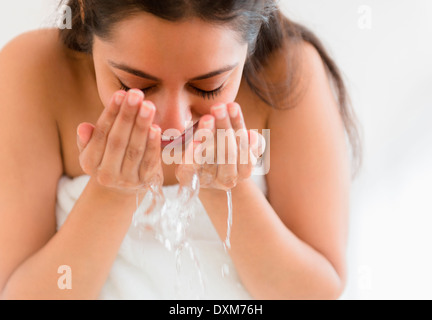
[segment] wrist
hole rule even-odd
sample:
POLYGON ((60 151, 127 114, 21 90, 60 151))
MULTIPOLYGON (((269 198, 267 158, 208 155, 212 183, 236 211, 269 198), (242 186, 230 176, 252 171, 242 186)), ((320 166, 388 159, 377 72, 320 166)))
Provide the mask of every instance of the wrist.
POLYGON ((92 195, 97 198, 100 199, 123 203, 127 201, 136 200, 137 194, 141 199, 147 192, 149 188, 135 189, 137 190, 129 189, 124 189, 107 187, 100 184, 95 177, 92 176, 89 181, 87 187, 92 195))
MULTIPOLYGON (((231 189, 232 195, 246 195, 250 193, 250 188, 251 184, 255 184, 251 178, 247 178, 238 182, 237 183, 235 187, 231 189)), ((216 198, 221 198, 225 199, 228 190, 224 190, 212 188, 201 188, 200 191, 200 196, 207 197, 216 198)))

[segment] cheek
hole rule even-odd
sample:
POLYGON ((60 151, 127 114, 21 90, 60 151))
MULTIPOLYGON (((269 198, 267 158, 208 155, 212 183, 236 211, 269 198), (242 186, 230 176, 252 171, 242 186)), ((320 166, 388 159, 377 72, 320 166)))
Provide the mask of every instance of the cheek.
POLYGON ((120 86, 117 86, 112 74, 108 69, 96 63, 95 64, 96 82, 99 95, 100 99, 103 104, 105 108, 109 106, 111 100, 114 93, 120 90, 120 86))

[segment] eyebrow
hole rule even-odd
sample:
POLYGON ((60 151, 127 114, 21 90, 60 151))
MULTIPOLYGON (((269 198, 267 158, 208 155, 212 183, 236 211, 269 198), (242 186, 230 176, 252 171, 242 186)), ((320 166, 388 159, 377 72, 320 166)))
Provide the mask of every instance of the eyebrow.
MULTIPOLYGON (((119 64, 112 61, 108 61, 109 64, 113 67, 121 70, 141 78, 143 78, 154 81, 159 82, 162 80, 158 78, 140 70, 135 69, 123 64, 119 64)), ((218 70, 210 72, 206 74, 192 78, 188 81, 198 81, 208 79, 224 73, 230 71, 234 69, 238 66, 238 63, 232 65, 228 65, 218 70)))

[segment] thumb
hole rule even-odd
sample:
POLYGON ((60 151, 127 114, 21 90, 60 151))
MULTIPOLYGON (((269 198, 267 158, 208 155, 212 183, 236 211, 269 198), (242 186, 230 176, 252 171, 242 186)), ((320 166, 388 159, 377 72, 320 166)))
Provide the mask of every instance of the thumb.
POLYGON ((95 128, 92 124, 88 123, 82 123, 78 126, 77 131, 77 142, 78 148, 80 153, 85 149, 92 136, 94 128, 95 128))

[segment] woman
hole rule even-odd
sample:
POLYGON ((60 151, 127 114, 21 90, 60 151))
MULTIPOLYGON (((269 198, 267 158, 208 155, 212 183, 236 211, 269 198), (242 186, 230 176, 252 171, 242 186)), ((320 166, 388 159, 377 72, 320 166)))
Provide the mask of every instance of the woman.
MULTIPOLYGON (((186 122, 198 123, 199 129, 271 130, 270 169, 265 178, 265 189, 261 190, 252 178, 250 161, 246 164, 206 164, 198 197, 221 240, 226 236, 226 210, 219 205, 226 202, 226 190, 231 189, 234 219, 227 258, 233 263, 242 287, 253 299, 336 299, 342 293, 346 277, 345 254, 349 205, 350 170, 348 147, 344 138, 347 132, 356 155, 357 133, 338 69, 314 35, 283 16, 273 0, 232 0, 228 1, 182 0, 160 1, 156 0, 104 1, 68 0, 73 13, 73 28, 69 30, 41 30, 19 36, 6 46, 0 54, 1 118, 0 137, 5 156, 1 157, 0 209, 0 297, 7 299, 21 298, 92 299, 100 297, 128 231, 136 205, 136 189, 147 193, 152 183, 163 183, 164 189, 175 185, 186 170, 181 164, 168 165, 161 161, 161 136, 167 129, 186 130, 186 122), (87 176, 88 180, 62 227, 56 230, 56 196, 61 176, 72 178, 87 176), (72 270, 72 288, 65 290, 58 285, 59 267, 65 265, 72 270)), ((248 150, 254 149, 258 137, 250 133, 248 150)), ((237 149, 239 141, 231 137, 229 144, 237 149)))

